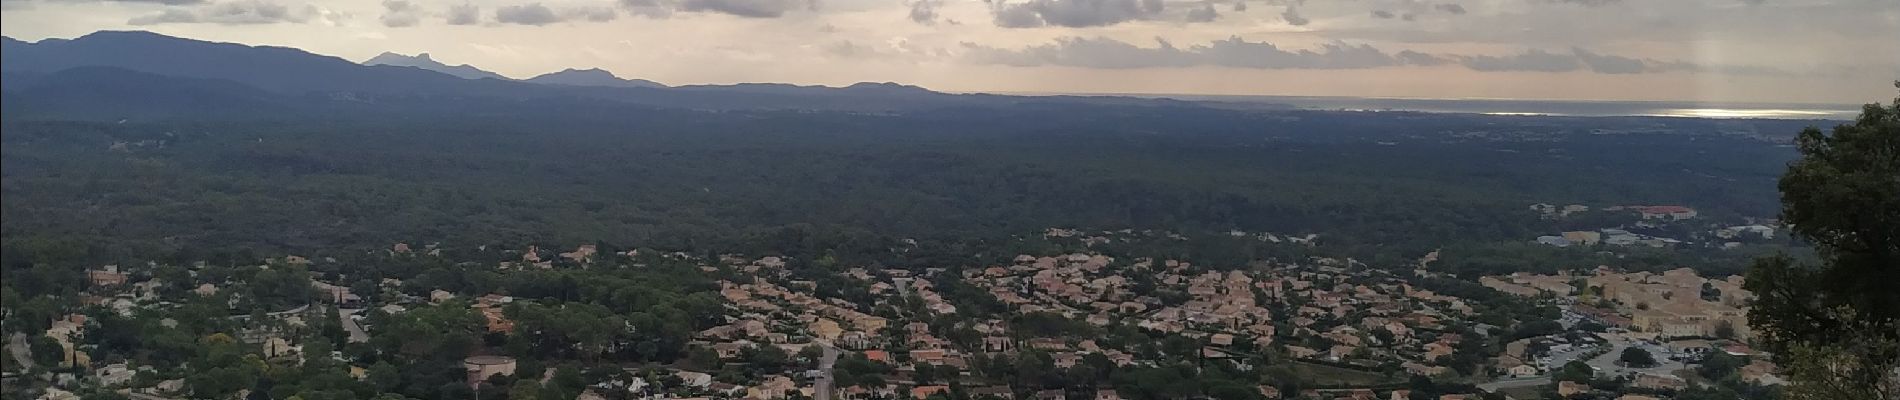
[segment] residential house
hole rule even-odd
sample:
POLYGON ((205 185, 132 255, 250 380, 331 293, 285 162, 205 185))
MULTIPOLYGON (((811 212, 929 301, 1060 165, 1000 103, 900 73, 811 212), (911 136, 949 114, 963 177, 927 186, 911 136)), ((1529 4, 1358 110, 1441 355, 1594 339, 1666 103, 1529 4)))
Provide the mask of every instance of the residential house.
POLYGON ((910 391, 910 396, 914 399, 925 399, 937 394, 947 392, 950 387, 943 385, 926 385, 914 387, 910 391))
POLYGON ((912 362, 925 363, 936 365, 941 365, 946 355, 946 351, 942 349, 916 349, 909 352, 910 358, 912 362))
POLYGON ((120 271, 117 265, 107 265, 98 270, 88 270, 87 275, 91 284, 96 287, 120 286, 127 283, 129 275, 120 271))
POLYGON ((890 363, 890 358, 888 352, 881 350, 867 350, 862 353, 866 359, 870 361, 884 363, 890 363))
POLYGON ((1296 346, 1290 345, 1285 347, 1285 348, 1290 355, 1295 358, 1314 358, 1321 353, 1317 350, 1301 346, 1296 346))
POLYGON ((836 341, 844 332, 841 326, 835 321, 824 318, 819 318, 807 327, 813 336, 828 341, 836 341))
POLYGON ((1558 247, 1567 247, 1572 245, 1572 242, 1561 236, 1546 235, 1537 237, 1535 241, 1540 244, 1558 247))
POLYGON ((1587 246, 1599 243, 1602 239, 1602 233, 1593 231, 1569 231, 1561 233, 1563 238, 1574 244, 1587 246))
POLYGON ((1635 206, 1627 208, 1637 211, 1643 219, 1655 219, 1678 220, 1691 219, 1697 217, 1697 211, 1688 207, 1676 206, 1635 206))
POLYGON ((1050 338, 1035 338, 1029 340, 1030 347, 1041 350, 1050 351, 1059 351, 1068 350, 1069 348, 1066 342, 1060 339, 1050 338))
POLYGON ((747 390, 747 398, 754 399, 777 399, 786 397, 790 393, 795 393, 797 390, 797 386, 790 378, 783 376, 773 376, 762 383, 747 390))
POLYGON ((740 357, 745 349, 751 347, 751 343, 746 341, 738 341, 736 342, 724 342, 711 345, 714 352, 722 359, 732 359, 740 357))
POLYGON ((839 345, 847 349, 864 349, 872 347, 869 334, 859 331, 847 331, 840 335, 836 342, 839 345))
POLYGON ((1562 381, 1558 383, 1557 392, 1559 396, 1568 397, 1578 394, 1588 393, 1591 389, 1588 384, 1581 383, 1570 381, 1562 381))
POLYGON ((999 399, 1008 400, 1014 399, 1014 393, 1010 387, 1000 386, 986 386, 969 389, 968 393, 971 399, 981 400, 992 397, 999 399))
POLYGON ((1684 389, 1688 386, 1682 378, 1670 375, 1647 373, 1642 373, 1637 376, 1633 383, 1635 387, 1650 389, 1662 389, 1679 390, 1684 389))
POLYGON ((1785 384, 1786 380, 1776 375, 1776 366, 1768 361, 1762 360, 1757 360, 1741 368, 1739 371, 1740 376, 1743 381, 1761 385, 1776 385, 1785 384))
POLYGON ((1079 363, 1081 356, 1075 353, 1068 352, 1050 354, 1055 367, 1064 369, 1073 367, 1079 363))
POLYGON ((988 336, 983 338, 983 347, 985 351, 997 352, 1010 351, 1015 347, 1014 342, 1011 338, 1002 336, 988 336))
POLYGON ((706 388, 714 393, 722 396, 728 398, 736 397, 740 394, 746 391, 745 387, 734 384, 723 382, 714 382, 706 388))

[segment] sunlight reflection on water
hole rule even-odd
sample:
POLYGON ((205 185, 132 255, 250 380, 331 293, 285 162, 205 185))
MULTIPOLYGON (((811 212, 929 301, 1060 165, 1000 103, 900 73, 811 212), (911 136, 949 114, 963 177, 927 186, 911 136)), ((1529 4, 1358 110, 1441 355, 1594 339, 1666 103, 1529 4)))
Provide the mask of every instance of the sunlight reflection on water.
POLYGON ((1667 109, 1655 115, 1664 116, 1714 118, 1818 118, 1832 116, 1838 112, 1819 110, 1764 109, 1733 109, 1711 108, 1684 108, 1680 109, 1667 109))

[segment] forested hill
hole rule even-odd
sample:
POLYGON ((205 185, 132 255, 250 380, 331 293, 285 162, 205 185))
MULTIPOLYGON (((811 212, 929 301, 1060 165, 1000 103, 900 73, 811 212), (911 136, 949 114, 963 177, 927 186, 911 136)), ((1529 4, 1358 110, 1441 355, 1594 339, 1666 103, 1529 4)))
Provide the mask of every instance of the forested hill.
MULTIPOLYGON (((1044 102, 1057 97, 1028 98, 1004 96, 948 94, 892 83, 862 83, 841 87, 803 86, 778 84, 696 85, 671 88, 639 84, 594 86, 556 76, 530 80, 468 79, 415 67, 384 65, 362 65, 339 58, 288 48, 199 41, 139 31, 103 31, 72 39, 49 39, 32 43, 0 37, 0 50, 8 56, 0 60, 0 68, 7 72, 8 91, 35 89, 45 92, 65 92, 69 100, 113 100, 114 91, 72 80, 72 70, 81 69, 85 78, 143 82, 147 85, 177 85, 160 77, 189 81, 202 80, 223 81, 282 96, 267 103, 299 111, 357 112, 412 102, 459 102, 477 99, 504 102, 561 99, 701 110, 783 109, 867 112, 885 112, 933 108, 1011 105, 1019 101, 1044 102)), ((1065 97, 1064 102, 1167 105, 1182 101, 1109 97, 1065 97)), ((84 111, 53 107, 23 107, 10 110, 18 113, 74 115, 84 111)), ((230 100, 229 93, 199 92, 187 100, 212 103, 230 100)))
MULTIPOLYGON (((1007 238, 1053 227, 1315 233, 1329 246, 1417 254, 1452 243, 1516 243, 1566 227, 1530 213, 1528 204, 1676 204, 1694 206, 1713 218, 1768 217, 1776 211, 1774 180, 1794 152, 1775 138, 1819 121, 1525 117, 1409 113, 1225 110, 1160 100, 949 95, 892 85, 822 88, 752 85, 715 88, 587 88, 463 79, 399 67, 329 66, 342 74, 436 74, 407 84, 442 86, 404 93, 349 80, 350 91, 318 90, 324 83, 253 84, 219 72, 168 72, 135 58, 55 63, 15 58, 17 42, 9 42, 0 127, 0 218, 8 262, 239 259, 289 252, 307 255, 387 246, 394 242, 570 246, 597 241, 665 249, 874 258, 913 238, 927 251, 967 257, 1007 238), (787 109, 786 103, 829 106, 787 109)), ((231 48, 215 47, 245 57, 283 56, 285 49, 231 48)))

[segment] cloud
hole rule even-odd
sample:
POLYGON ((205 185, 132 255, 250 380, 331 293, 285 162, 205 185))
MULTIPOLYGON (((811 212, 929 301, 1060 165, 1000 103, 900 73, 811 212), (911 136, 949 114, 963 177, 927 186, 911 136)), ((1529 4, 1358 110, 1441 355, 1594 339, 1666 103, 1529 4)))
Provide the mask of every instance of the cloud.
POLYGON ((498 8, 495 13, 496 21, 500 23, 539 26, 565 21, 562 17, 558 15, 551 9, 537 2, 523 5, 507 6, 498 8))
POLYGON ((578 19, 582 19, 591 22, 605 22, 612 21, 618 18, 618 13, 612 8, 606 7, 591 6, 575 8, 567 12, 568 16, 578 19))
POLYGON ((1534 49, 1507 55, 1456 55, 1432 54, 1406 50, 1391 53, 1366 44, 1328 43, 1311 50, 1286 50, 1268 42, 1253 42, 1236 37, 1185 47, 1157 38, 1155 47, 1144 47, 1104 37, 1066 37, 1052 43, 1016 49, 1004 49, 970 43, 963 43, 965 60, 973 63, 1018 66, 1059 66, 1102 69, 1125 69, 1209 66, 1251 69, 1357 69, 1411 66, 1424 67, 1454 65, 1479 72, 1565 72, 1584 71, 1601 74, 1630 74, 1675 71, 1734 73, 1742 71, 1761 73, 1760 68, 1702 66, 1678 62, 1665 62, 1596 53, 1582 48, 1571 48, 1566 53, 1534 49))
POLYGON ((817 9, 817 0, 684 0, 679 6, 680 11, 695 12, 709 12, 720 13, 749 18, 777 18, 789 12, 801 9, 817 9))
POLYGON ((631 15, 645 16, 658 19, 669 18, 674 12, 673 5, 662 3, 658 0, 623 0, 618 3, 631 15))
POLYGON ((601 22, 613 21, 619 17, 618 13, 614 8, 601 6, 587 6, 567 8, 557 10, 537 2, 523 5, 511 6, 505 6, 497 9, 495 13, 496 23, 537 26, 572 21, 601 22))
POLYGON ((992 7, 996 25, 1008 28, 1025 28, 1047 26, 1076 27, 1095 27, 1113 25, 1125 22, 1158 18, 1166 8, 1162 0, 1030 0, 1023 3, 1009 4, 999 0, 992 7))
POLYGON ((480 22, 480 7, 473 4, 451 5, 446 18, 446 23, 450 25, 472 25, 480 22))
POLYGON ((1012 6, 997 6, 993 11, 995 25, 1008 28, 1020 28, 1039 27, 1045 25, 1037 11, 1030 7, 1012 6))
POLYGON ((1491 56, 1487 55, 1465 56, 1460 57, 1460 64, 1470 69, 1480 71, 1517 71, 1562 72, 1574 71, 1580 68, 1581 62, 1573 55, 1553 53, 1538 49, 1533 49, 1522 53, 1504 56, 1491 56))
POLYGON ((205 3, 207 0, 103 0, 109 2, 136 3, 151 3, 169 5, 189 5, 205 3))
POLYGON ((1600 55, 1581 48, 1573 48, 1572 53, 1586 66, 1594 72, 1610 74, 1630 74, 1646 72, 1651 69, 1644 60, 1612 55, 1600 55))
POLYGON ((1250 42, 1238 37, 1214 41, 1208 44, 1180 48, 1164 40, 1156 39, 1157 47, 1147 48, 1107 38, 1068 37, 1051 44, 1033 46, 1018 50, 1001 49, 966 43, 967 56, 974 62, 1018 66, 1035 66, 1048 65, 1106 69, 1124 69, 1197 66, 1216 66, 1255 69, 1360 69, 1403 65, 1406 61, 1392 56, 1368 45, 1333 43, 1323 45, 1317 50, 1286 50, 1266 42, 1250 42))
POLYGON ((1435 66, 1450 63, 1451 61, 1443 57, 1435 55, 1408 50, 1404 50, 1392 55, 1402 63, 1407 65, 1426 66, 1435 66))
MULTIPOLYGON (((1695 73, 1710 73, 1730 75, 1758 75, 1787 76, 1792 75, 1789 71, 1777 68, 1757 65, 1704 65, 1678 61, 1664 62, 1650 60, 1645 62, 1648 71, 1685 71, 1695 73)), ((1820 74, 1832 74, 1841 75, 1854 74, 1854 67, 1836 67, 1820 74)), ((1896 66, 1892 76, 1900 76, 1900 66, 1896 66)))
POLYGON ((670 0, 621 0, 617 3, 631 15, 645 16, 652 18, 669 18, 673 13, 675 5, 670 3, 670 0))
POLYGON ((1371 12, 1372 17, 1383 19, 1391 19, 1396 16, 1390 11, 1384 10, 1375 10, 1371 12))
POLYGON ((1144 48, 1107 38, 1068 37, 1057 39, 1055 43, 1028 47, 1020 50, 1001 49, 967 43, 963 44, 970 52, 966 56, 979 63, 999 64, 1014 66, 1036 66, 1049 65, 1107 69, 1123 69, 1190 66, 1197 63, 1198 55, 1176 48, 1166 41, 1157 39, 1158 48, 1144 48))
POLYGON ((938 16, 936 9, 940 0, 912 0, 910 4, 909 18, 915 22, 926 25, 934 25, 938 16))
POLYGON ((1592 72, 1607 74, 1631 74, 1649 72, 1655 72, 1670 69, 1664 65, 1687 65, 1682 63, 1662 63, 1621 56, 1599 54, 1580 48, 1572 48, 1569 53, 1558 53, 1535 49, 1508 56, 1459 56, 1459 63, 1468 68, 1480 71, 1513 71, 1566 72, 1586 69, 1592 72))
POLYGON ((858 43, 848 40, 842 40, 830 44, 823 47, 823 51, 829 55, 838 58, 882 58, 891 56, 891 54, 876 48, 858 43))
POLYGON ((1246 1, 1235 1, 1231 9, 1236 12, 1242 12, 1246 11, 1248 7, 1246 1))
POLYGON ((1301 15, 1295 6, 1289 5, 1281 15, 1283 20, 1285 20, 1288 24, 1296 26, 1303 26, 1308 24, 1310 20, 1301 15))
POLYGON ((1455 15, 1462 15, 1467 13, 1467 11, 1462 5, 1446 3, 1447 4, 1438 4, 1433 7, 1436 10, 1455 15))
POLYGON ((416 5, 406 0, 384 0, 383 4, 385 11, 380 20, 386 27, 409 27, 417 25, 419 23, 421 11, 416 5))
POLYGON ((1186 22, 1210 22, 1218 19, 1220 15, 1211 2, 1207 3, 1203 3, 1201 7, 1192 9, 1186 14, 1186 22))
POLYGON ((1618 4, 1622 2, 1622 0, 1545 0, 1550 2, 1571 4, 1589 7, 1596 7, 1614 4, 1618 4))
POLYGON ((190 23, 203 23, 233 25, 282 23, 302 23, 321 13, 312 6, 307 6, 302 9, 294 9, 286 5, 260 0, 249 0, 210 4, 188 8, 171 8, 158 13, 134 17, 126 22, 131 25, 148 25, 190 23))

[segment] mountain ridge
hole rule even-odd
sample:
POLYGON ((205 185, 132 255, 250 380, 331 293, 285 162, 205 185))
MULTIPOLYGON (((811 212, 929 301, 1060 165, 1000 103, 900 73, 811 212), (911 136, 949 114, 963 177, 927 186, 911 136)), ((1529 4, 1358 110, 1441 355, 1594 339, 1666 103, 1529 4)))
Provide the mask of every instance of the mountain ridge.
MULTIPOLYGON (((427 101, 439 102, 436 108, 475 103, 488 104, 537 100, 608 102, 639 106, 709 111, 761 110, 837 111, 886 113, 962 107, 1010 107, 1025 105, 1198 106, 1194 102, 1126 97, 1022 96, 941 93, 921 87, 888 82, 862 82, 841 87, 776 83, 667 86, 650 81, 620 78, 601 69, 570 69, 525 80, 503 79, 470 79, 420 67, 362 64, 341 58, 288 47, 260 46, 174 37, 145 31, 100 31, 70 39, 48 38, 31 43, 8 37, 0 41, 0 67, 9 85, 73 68, 102 66, 154 76, 122 77, 127 82, 158 87, 229 82, 268 92, 288 104, 311 104, 312 99, 344 99, 364 103, 387 101, 405 104, 427 101), (179 82, 153 77, 180 78, 179 82)), ((432 57, 391 54, 383 61, 398 61, 398 57, 440 66, 432 57)))
POLYGON ((466 79, 488 79, 511 80, 511 78, 467 64, 448 65, 433 59, 429 53, 423 52, 413 56, 409 56, 391 52, 384 52, 362 62, 363 65, 381 65, 411 67, 444 73, 466 79))
POLYGON ((669 86, 660 83, 644 79, 626 78, 619 77, 611 72, 596 68, 579 69, 569 68, 559 71, 540 75, 523 80, 525 82, 548 84, 578 86, 629 87, 664 88, 669 86))

